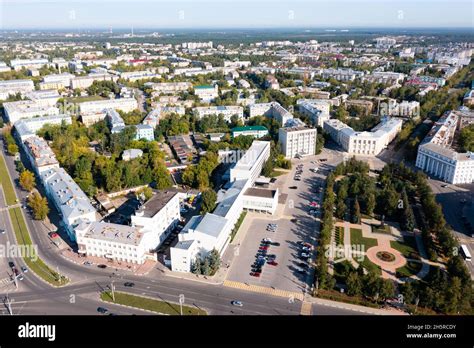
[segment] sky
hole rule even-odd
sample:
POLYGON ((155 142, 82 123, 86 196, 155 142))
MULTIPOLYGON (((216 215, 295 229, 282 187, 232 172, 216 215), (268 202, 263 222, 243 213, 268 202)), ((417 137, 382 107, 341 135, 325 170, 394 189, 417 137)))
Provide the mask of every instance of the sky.
POLYGON ((474 28, 474 1, 470 0, 134 0, 0 0, 0 29, 72 29, 147 28, 168 29, 179 28, 337 28, 369 27, 406 28, 450 28, 474 28))

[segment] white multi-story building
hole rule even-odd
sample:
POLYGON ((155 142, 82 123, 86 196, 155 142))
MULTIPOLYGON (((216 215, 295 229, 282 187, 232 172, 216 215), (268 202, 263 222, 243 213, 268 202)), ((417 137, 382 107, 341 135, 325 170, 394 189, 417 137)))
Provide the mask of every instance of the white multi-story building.
POLYGON ((454 184, 468 184, 474 182, 474 152, 458 153, 451 146, 456 134, 456 130, 470 124, 474 124, 474 112, 451 111, 438 120, 418 148, 418 152, 416 162, 416 166, 422 170, 444 181, 454 184))
POLYGON ((0 100, 6 100, 9 96, 13 96, 19 93, 23 95, 26 93, 34 90, 34 84, 32 80, 22 79, 20 80, 10 80, 0 81, 0 100))
POLYGON ((382 48, 387 49, 395 45, 397 40, 389 37, 380 37, 375 39, 377 49, 378 48, 382 48))
POLYGON ((16 122, 15 122, 14 126, 18 139, 22 142, 29 137, 34 136, 44 125, 48 124, 55 125, 59 125, 63 123, 67 124, 71 124, 71 116, 67 114, 61 114, 57 115, 39 117, 36 117, 28 119, 22 119, 16 122))
POLYGON ((320 127, 323 127, 325 121, 330 120, 330 108, 331 102, 327 100, 323 99, 299 99, 297 102, 298 108, 301 113, 308 116, 313 124, 320 127))
POLYGON ((136 140, 145 139, 149 141, 151 141, 155 140, 154 133, 154 129, 151 125, 145 124, 140 124, 135 126, 136 128, 136 134, 135 138, 136 140))
POLYGON ((226 121, 230 122, 232 116, 237 115, 239 119, 243 120, 243 107, 239 106, 211 106, 207 107, 197 107, 192 110, 197 118, 201 118, 205 116, 216 115, 223 115, 226 121))
POLYGON ((121 132, 125 127, 125 122, 117 111, 113 109, 107 109, 105 110, 107 123, 108 124, 112 134, 121 132))
POLYGON ((118 76, 113 75, 106 73, 92 73, 86 76, 81 76, 75 77, 70 80, 70 85, 71 89, 84 89, 90 87, 94 82, 95 81, 116 81, 118 78, 118 76))
POLYGON ((278 190, 264 192, 259 189, 255 192, 251 187, 260 173, 264 163, 270 156, 270 142, 254 141, 250 148, 231 170, 231 186, 220 199, 218 205, 212 213, 207 213, 203 216, 194 216, 189 221, 178 236, 178 243, 170 249, 172 271, 190 272, 196 257, 201 258, 205 257, 211 250, 216 249, 222 256, 230 240, 230 235, 232 230, 244 209, 248 209, 272 214, 276 209, 278 202, 278 190))
POLYGON ((120 78, 133 82, 135 81, 156 78, 161 78, 161 75, 152 72, 152 71, 144 70, 146 71, 141 71, 121 72, 120 74, 120 78))
POLYGON ((58 91, 53 89, 54 90, 45 90, 33 91, 25 93, 25 96, 29 99, 35 101, 38 105, 47 106, 55 106, 58 101, 60 97, 58 91))
POLYGON ((230 171, 230 181, 232 182, 236 180, 244 180, 251 179, 252 184, 260 174, 265 163, 270 156, 270 143, 266 141, 254 141, 252 145, 242 157, 235 165, 230 171))
POLYGON ((216 85, 213 86, 209 85, 203 85, 199 86, 195 86, 194 88, 194 92, 196 96, 200 98, 201 101, 206 102, 210 102, 212 101, 219 96, 218 91, 218 86, 216 85))
POLYGON ((143 233, 146 241, 146 245, 149 250, 155 249, 168 237, 171 232, 177 225, 180 219, 180 206, 179 193, 175 191, 158 191, 135 212, 131 219, 131 225, 140 228, 143 233))
POLYGON ((72 241, 76 241, 74 230, 75 225, 81 220, 96 221, 96 211, 85 194, 66 171, 62 168, 50 168, 42 172, 40 177, 47 195, 59 211, 66 229, 69 237, 72 241))
POLYGON ((351 69, 345 69, 342 68, 338 69, 323 69, 321 72, 321 76, 326 79, 331 78, 333 78, 339 81, 352 81, 363 76, 364 76, 364 72, 351 69))
POLYGON ((295 122, 286 127, 279 129, 279 141, 281 144, 282 152, 286 158, 293 158, 296 156, 306 156, 315 154, 317 135, 317 130, 314 128, 309 128, 301 121, 299 119, 293 119, 295 122))
POLYGON ((375 83, 394 84, 401 83, 405 80, 406 74, 387 71, 375 71, 365 76, 364 75, 363 80, 369 81, 375 83))
POLYGON ((278 102, 272 102, 268 103, 263 103, 253 104, 249 106, 249 117, 260 116, 264 116, 268 117, 273 118, 277 121, 284 126, 287 122, 289 120, 293 118, 293 115, 279 104, 278 102))
POLYGON ((63 73, 61 74, 55 74, 47 75, 43 77, 43 81, 39 84, 40 90, 52 89, 56 89, 56 90, 65 88, 70 86, 71 82, 72 79, 75 78, 75 75, 68 73, 63 73))
POLYGON ((13 69, 17 71, 23 69, 23 68, 28 69, 38 69, 44 66, 44 65, 48 65, 49 63, 48 59, 44 59, 40 58, 42 59, 17 59, 11 60, 10 64, 13 69))
POLYGON ((120 262, 126 262, 136 264, 143 264, 147 258, 153 259, 152 255, 147 248, 144 234, 139 228, 111 223, 81 221, 75 228, 75 233, 77 237, 78 253, 90 256, 100 257, 113 260, 120 262))
POLYGON ((380 123, 369 132, 359 132, 355 131, 350 127, 338 120, 332 119, 324 123, 324 129, 338 144, 342 146, 344 150, 350 154, 358 155, 375 156, 379 154, 397 135, 401 128, 403 123, 401 119, 393 118, 387 118, 380 123))
POLYGON ((186 91, 191 88, 192 88, 192 84, 189 82, 169 82, 159 83, 149 82, 144 84, 145 88, 150 88, 159 93, 166 94, 173 94, 177 92, 186 91))
POLYGON ((37 136, 32 136, 24 140, 23 147, 28 158, 38 176, 44 171, 53 168, 59 168, 59 164, 54 153, 44 139, 37 136))
POLYGON ((31 100, 20 100, 22 101, 11 102, 7 102, 3 104, 4 108, 4 112, 7 119, 11 124, 13 124, 21 119, 31 118, 39 116, 52 115, 58 115, 60 110, 56 107, 46 106, 31 100))
POLYGON ((116 99, 109 99, 93 101, 83 102, 79 104, 80 111, 81 115, 99 113, 104 112, 105 109, 111 109, 120 110, 124 112, 129 112, 134 110, 138 108, 138 104, 136 98, 120 98, 116 99))

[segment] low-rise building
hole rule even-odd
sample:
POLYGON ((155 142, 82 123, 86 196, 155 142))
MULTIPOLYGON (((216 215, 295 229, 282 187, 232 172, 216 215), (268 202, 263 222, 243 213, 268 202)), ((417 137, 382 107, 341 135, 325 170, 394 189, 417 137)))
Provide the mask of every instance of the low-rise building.
POLYGON ((39 116, 54 115, 58 115, 60 110, 56 107, 45 105, 32 100, 20 100, 22 101, 10 102, 6 102, 3 104, 4 108, 4 112, 7 119, 12 125, 20 119, 27 119, 39 116))
POLYGON ((211 106, 207 107, 197 107, 192 110, 197 118, 201 118, 205 116, 216 115, 223 115, 225 120, 230 123, 231 117, 235 115, 240 119, 243 120, 243 107, 239 106, 211 106))
POLYGON ((22 119, 14 123, 14 127, 16 132, 16 135, 20 142, 22 142, 29 137, 34 136, 44 125, 49 124, 54 125, 67 124, 71 124, 71 116, 66 114, 61 114, 57 115, 39 117, 36 117, 28 119, 22 119))
POLYGON ((145 124, 140 124, 135 126, 136 130, 136 134, 135 138, 136 140, 145 139, 149 141, 151 141, 155 140, 154 133, 154 129, 151 125, 145 124))
POLYGON ((149 82, 144 85, 146 88, 150 88, 154 91, 163 94, 172 94, 183 91, 187 91, 188 89, 192 88, 192 84, 189 82, 167 82, 159 83, 149 82))
POLYGON ((19 80, 8 80, 0 81, 0 100, 6 100, 9 96, 13 96, 19 93, 23 95, 26 93, 35 90, 33 80, 21 79, 19 80))
POLYGON ((240 127, 236 127, 232 129, 231 130, 232 137, 236 137, 241 135, 248 136, 252 136, 258 139, 268 135, 269 133, 267 128, 263 126, 244 126, 240 127))
POLYGON ((194 93, 201 101, 206 102, 210 102, 212 101, 219 96, 218 91, 218 86, 216 85, 213 86, 209 85, 202 85, 198 86, 194 86, 194 93))
POLYGON ((104 112, 105 109, 112 109, 119 110, 125 112, 130 112, 138 108, 138 104, 136 98, 119 98, 115 99, 108 99, 93 101, 83 102, 79 104, 80 111, 81 115, 93 114, 98 113, 104 112))

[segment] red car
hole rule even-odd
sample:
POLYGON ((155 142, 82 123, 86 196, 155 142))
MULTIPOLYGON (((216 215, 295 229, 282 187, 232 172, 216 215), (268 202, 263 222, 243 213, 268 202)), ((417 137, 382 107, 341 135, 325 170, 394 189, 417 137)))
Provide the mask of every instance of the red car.
POLYGON ((267 245, 263 246, 261 246, 260 245, 259 250, 268 250, 269 248, 269 246, 265 246, 267 245))
POLYGON ((272 261, 267 262, 267 264, 274 266, 277 266, 279 264, 277 262, 272 260, 272 261))
POLYGON ((251 272, 250 275, 256 277, 260 277, 261 273, 259 272, 251 272))

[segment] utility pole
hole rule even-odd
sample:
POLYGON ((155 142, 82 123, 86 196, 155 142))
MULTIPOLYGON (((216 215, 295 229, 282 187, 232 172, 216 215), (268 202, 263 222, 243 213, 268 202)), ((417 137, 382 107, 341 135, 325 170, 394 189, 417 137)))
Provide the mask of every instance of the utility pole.
POLYGON ((180 314, 181 316, 183 315, 183 311, 182 306, 185 300, 184 294, 180 294, 179 297, 180 310, 180 314))
POLYGON ((11 302, 9 298, 8 293, 7 294, 5 300, 6 305, 9 313, 11 315, 13 315, 13 312, 11 306, 11 302))
POLYGON ((114 287, 114 282, 112 279, 111 284, 111 292, 113 301, 115 302, 115 297, 114 292, 115 288, 114 287))

